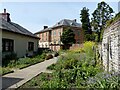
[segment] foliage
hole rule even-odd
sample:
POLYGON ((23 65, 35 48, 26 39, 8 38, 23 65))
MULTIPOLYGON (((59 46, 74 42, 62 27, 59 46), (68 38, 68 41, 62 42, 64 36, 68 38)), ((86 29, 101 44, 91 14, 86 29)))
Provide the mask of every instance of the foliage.
POLYGON ((84 47, 79 51, 81 51, 83 48, 84 52, 70 51, 67 51, 67 53, 61 56, 60 57, 57 62, 56 64, 53 64, 48 68, 54 70, 54 72, 50 74, 46 73, 43 73, 34 78, 22 86, 21 88, 35 88, 33 87, 41 88, 46 89, 44 88, 51 89, 55 89, 59 88, 64 89, 69 88, 67 89, 80 88, 109 88, 107 89, 113 88, 118 89, 120 86, 120 84, 118 84, 118 78, 115 73, 114 75, 110 74, 104 72, 101 65, 99 63, 95 63, 95 59, 97 59, 95 55, 94 54, 94 50, 93 46, 97 45, 93 42, 88 41, 90 42, 84 42, 84 47))
MULTIPOLYGON (((91 56, 89 56, 90 53, 94 53, 94 51, 92 49, 93 45, 95 45, 95 43, 93 42, 86 42, 84 45, 84 49, 83 47, 84 53, 81 48, 80 51, 82 52, 70 51, 72 50, 68 51, 67 52, 67 53, 61 56, 60 57, 57 62, 56 64, 51 64, 53 65, 49 66, 49 69, 55 70, 52 74, 49 79, 44 78, 44 80, 43 78, 41 82, 41 80, 37 80, 37 78, 34 78, 34 82, 32 81, 31 81, 27 83, 26 82, 26 86, 27 84, 31 85, 27 87, 31 87, 33 86, 34 88, 33 83, 37 83, 36 85, 40 88, 50 88, 48 89, 55 88, 84 88, 88 86, 87 84, 87 80, 88 81, 90 77, 94 77, 97 74, 103 71, 100 65, 98 64, 100 63, 96 63, 96 66, 94 61, 95 57, 94 59, 94 54, 91 56)), ((44 77, 40 75, 37 77, 42 78, 44 77)), ((24 87, 23 85, 22 87, 24 87)))
POLYGON ((93 49, 95 46, 95 42, 87 41, 89 42, 85 42, 84 45, 84 50, 87 55, 88 57, 89 55, 89 57, 94 55, 94 53, 93 49))
POLYGON ((54 53, 54 57, 56 57, 60 55, 58 54, 60 53, 56 52, 54 53))
POLYGON ((81 17, 80 16, 82 24, 82 28, 84 31, 85 39, 86 41, 93 40, 94 39, 92 35, 92 31, 90 23, 89 15, 88 11, 90 10, 85 7, 84 6, 82 10, 81 11, 81 15, 80 13, 81 17))
POLYGON ((112 8, 106 3, 103 1, 99 3, 98 2, 98 6, 97 9, 91 14, 93 15, 92 22, 91 23, 94 29, 94 31, 95 29, 98 36, 97 35, 98 40, 97 38, 98 42, 100 41, 101 30, 105 27, 106 21, 111 19, 112 17, 112 13, 114 12, 112 8))
POLYGON ((120 20, 120 12, 116 14, 115 17, 107 21, 106 24, 105 28, 104 27, 101 31, 100 40, 101 42, 103 38, 104 29, 112 24, 114 22, 118 20, 119 18, 120 20))
POLYGON ((0 65, 0 75, 2 75, 2 67, 0 65))
POLYGON ((116 14, 115 17, 107 21, 106 26, 107 27, 117 20, 120 19, 120 12, 116 14))
POLYGON ((76 48, 78 49, 70 50, 69 51, 69 52, 78 53, 85 53, 85 52, 83 48, 76 48))
POLYGON ((68 28, 64 30, 61 37, 61 40, 64 45, 70 45, 74 43, 75 43, 74 35, 75 37, 75 35, 73 31, 69 28, 68 28))
POLYGON ((10 52, 8 55, 7 53, 3 59, 2 57, 2 66, 7 66, 8 62, 9 64, 11 60, 17 60, 17 54, 14 52, 10 52))
POLYGON ((14 72, 11 68, 7 67, 6 68, 2 67, 4 68, 1 67, 1 70, 0 75, 4 75, 11 72, 14 72))
POLYGON ((43 85, 46 83, 46 85, 44 87, 48 85, 46 82, 47 81, 51 79, 53 76, 53 74, 47 73, 42 73, 39 75, 35 77, 37 78, 33 78, 29 83, 25 83, 22 87, 18 88, 18 90, 20 89, 21 90, 21 88, 29 88, 27 87, 32 88, 40 88, 42 86, 43 89, 43 85))
POLYGON ((120 88, 120 84, 119 81, 120 83, 119 74, 115 73, 117 74, 113 74, 106 72, 101 72, 103 73, 99 73, 94 76, 96 77, 89 78, 88 83, 87 81, 88 85, 88 88, 94 87, 95 88, 113 88, 111 89, 115 88, 113 89, 119 89, 120 88))
POLYGON ((44 57, 45 59, 44 55, 45 56, 44 52, 42 55, 35 56, 34 58, 20 58, 17 60, 10 60, 10 61, 7 65, 2 67, 2 75, 8 72, 10 72, 14 69, 18 68, 21 69, 34 64, 41 62, 45 60, 44 57))
POLYGON ((52 54, 48 54, 46 57, 46 60, 54 58, 53 57, 53 55, 52 54))
POLYGON ((49 66, 48 65, 47 69, 54 70, 55 70, 56 64, 53 64, 49 66))
POLYGON ((45 54, 47 53, 43 53, 40 55, 38 55, 38 58, 45 59, 47 55, 45 54))

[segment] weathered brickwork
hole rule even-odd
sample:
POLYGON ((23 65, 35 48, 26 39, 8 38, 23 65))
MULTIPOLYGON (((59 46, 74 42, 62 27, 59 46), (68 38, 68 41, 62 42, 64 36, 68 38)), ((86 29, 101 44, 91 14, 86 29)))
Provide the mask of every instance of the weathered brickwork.
POLYGON ((102 54, 103 64, 106 71, 114 71, 118 72, 120 69, 119 70, 120 66, 120 19, 118 20, 113 23, 111 24, 113 25, 111 25, 104 30, 102 45, 102 54))

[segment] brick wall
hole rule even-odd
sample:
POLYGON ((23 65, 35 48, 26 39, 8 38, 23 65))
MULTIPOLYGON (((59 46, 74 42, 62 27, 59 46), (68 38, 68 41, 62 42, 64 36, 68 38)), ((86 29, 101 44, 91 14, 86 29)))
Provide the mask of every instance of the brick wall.
POLYGON ((40 38, 39 43, 39 47, 48 48, 49 48, 50 36, 50 32, 48 31, 44 32, 42 32, 37 34, 38 37, 40 38))
POLYGON ((51 32, 51 43, 54 44, 62 44, 60 41, 60 37, 63 31, 63 27, 57 27, 59 28, 54 28, 51 32))
MULTIPOLYGON (((64 27, 62 26, 60 27, 55 28, 50 32, 52 33, 51 36, 51 43, 54 44, 62 44, 62 42, 60 40, 60 32, 62 36, 63 30, 64 30, 69 27, 65 26, 64 27)), ((70 48, 76 48, 80 46, 80 44, 82 44, 84 40, 84 36, 83 31, 80 27, 70 27, 73 31, 75 35, 75 39, 76 41, 75 45, 70 48)), ((57 50, 57 52, 60 48, 60 46, 59 45, 55 46, 57 45, 52 45, 52 49, 51 47, 52 50, 57 50)))
MULTIPOLYGON (((61 26, 59 27, 54 28, 50 31, 40 32, 40 33, 36 35, 39 37, 40 37, 39 43, 39 47, 43 47, 44 48, 45 46, 45 49, 47 44, 47 48, 48 47, 53 50, 57 50, 57 52, 60 48, 60 46, 59 45, 63 43, 60 41, 60 36, 62 35, 63 31, 64 30, 69 27, 65 26, 61 26), (49 45, 52 44, 52 47, 49 45)), ((76 44, 80 44, 83 43, 84 39, 84 37, 83 30, 79 27, 71 27, 71 28, 73 31, 75 35, 76 44)))

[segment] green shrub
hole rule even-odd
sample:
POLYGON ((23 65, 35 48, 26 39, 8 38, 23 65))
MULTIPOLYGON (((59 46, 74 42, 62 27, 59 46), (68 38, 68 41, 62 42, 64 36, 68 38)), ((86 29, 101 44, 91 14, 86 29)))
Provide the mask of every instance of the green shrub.
POLYGON ((0 75, 2 75, 2 67, 0 65, 0 75))
POLYGON ((31 83, 32 85, 34 82, 34 86, 36 85, 37 87, 44 88, 62 88, 71 88, 69 89, 76 88, 97 88, 107 87, 111 86, 116 88, 117 84, 115 81, 117 79, 113 78, 115 80, 110 79, 106 82, 105 80, 98 78, 97 79, 98 76, 102 78, 103 78, 101 74, 100 75, 98 74, 103 72, 103 70, 100 64, 99 63, 95 63, 95 60, 98 59, 94 57, 97 57, 93 54, 95 54, 95 48, 92 47, 96 45, 94 44, 96 43, 88 41, 90 42, 85 42, 84 47, 81 49, 73 51, 70 50, 65 52, 68 52, 64 54, 59 57, 57 63, 53 64, 47 68, 50 69, 54 70, 53 74, 52 72, 52 77, 51 75, 39 76, 39 78, 33 78, 35 79, 33 83, 30 80, 30 83, 28 81, 29 85, 31 83), (94 79, 92 83, 91 80, 92 77, 94 79), (108 82, 109 84, 109 85, 107 84, 108 82), (89 80, 90 82, 89 84, 89 80))
POLYGON ((17 59, 17 54, 14 52, 10 52, 10 53, 5 55, 5 56, 2 60, 2 66, 7 66, 10 62, 11 60, 15 60, 15 62, 18 58, 17 59))
POLYGON ((55 57, 59 56, 59 53, 55 52, 54 54, 54 58, 55 57))
POLYGON ((49 66, 48 65, 47 69, 54 70, 56 69, 56 64, 53 64, 49 66))
POLYGON ((93 56, 94 51, 93 50, 94 45, 95 47, 95 42, 89 41, 88 41, 84 43, 84 48, 83 48, 86 54, 90 56, 93 56))
POLYGON ((46 60, 54 58, 53 57, 53 55, 52 54, 48 54, 46 57, 46 60))
POLYGON ((47 53, 43 53, 39 56, 43 59, 45 59, 47 55, 45 54, 47 53))
POLYGON ((96 77, 89 78, 88 82, 87 80, 88 86, 88 88, 94 88, 92 87, 97 88, 103 88, 112 89, 110 88, 118 90, 120 88, 120 84, 119 81, 120 83, 119 74, 111 74, 107 72, 108 73, 104 72, 101 72, 103 73, 99 73, 94 76, 96 77))
POLYGON ((14 72, 11 68, 7 67, 7 68, 2 67, 2 73, 1 71, 2 75, 3 75, 7 74, 11 72, 14 72))

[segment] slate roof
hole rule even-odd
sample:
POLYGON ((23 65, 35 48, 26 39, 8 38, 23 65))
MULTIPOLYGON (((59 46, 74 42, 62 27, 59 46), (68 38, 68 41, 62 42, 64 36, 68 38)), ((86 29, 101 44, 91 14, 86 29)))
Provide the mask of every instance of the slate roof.
POLYGON ((58 27, 61 26, 68 26, 77 27, 81 27, 81 24, 78 23, 74 20, 64 19, 58 22, 52 27, 44 29, 35 33, 36 35, 38 33, 47 31, 52 30, 52 28, 58 27))
POLYGON ((36 38, 39 38, 36 36, 32 33, 26 29, 19 25, 10 21, 11 22, 8 22, 2 18, 0 18, 0 27, 3 31, 4 30, 16 33, 28 36, 36 38))
POLYGON ((49 31, 53 29, 50 27, 45 29, 44 29, 35 33, 36 34, 37 34, 41 32, 49 31))
POLYGON ((53 27, 64 26, 70 26, 77 27, 81 27, 81 24, 78 23, 74 20, 64 19, 56 23, 53 27))

